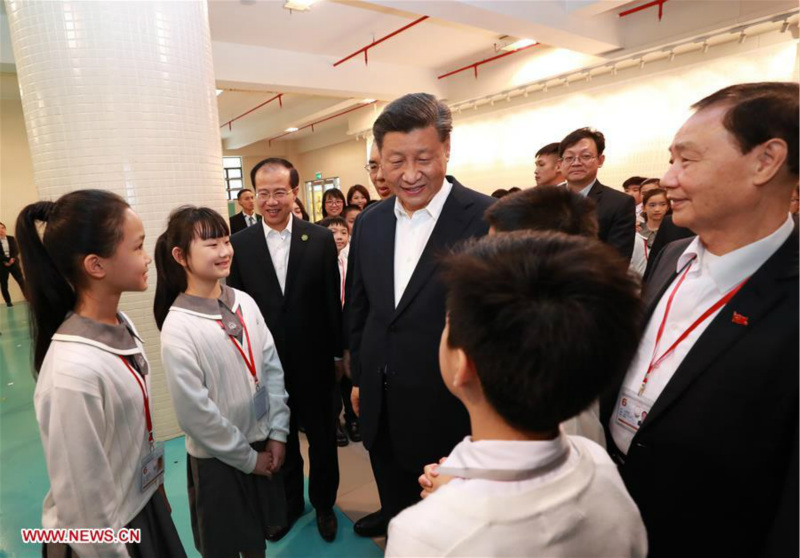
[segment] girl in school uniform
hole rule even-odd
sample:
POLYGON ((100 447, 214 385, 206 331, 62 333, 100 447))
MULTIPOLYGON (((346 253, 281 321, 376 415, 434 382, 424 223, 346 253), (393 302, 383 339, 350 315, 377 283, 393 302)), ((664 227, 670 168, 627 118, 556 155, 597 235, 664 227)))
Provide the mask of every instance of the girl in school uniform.
POLYGON ((48 529, 140 529, 141 540, 137 545, 104 540, 104 544, 45 544, 43 556, 118 557, 185 557, 163 489, 164 449, 154 443, 150 402, 150 374, 141 339, 129 318, 117 310, 122 292, 146 290, 149 258, 143 246, 144 230, 141 220, 121 197, 103 190, 80 190, 65 195, 55 202, 40 202, 24 207, 17 221, 17 235, 27 277, 27 291, 34 334, 34 368, 38 374, 34 402, 51 485, 43 503, 42 526, 48 529), (42 222, 45 226, 43 236, 36 230, 42 222))
POLYGON ((154 314, 161 332, 162 354, 169 389, 180 425, 186 434, 187 468, 191 517, 196 548, 206 558, 264 557, 267 526, 286 524, 286 505, 282 481, 271 478, 282 466, 289 429, 289 412, 282 368, 272 336, 254 300, 247 294, 220 284, 220 280, 228 276, 233 253, 226 221, 212 209, 187 206, 172 212, 166 232, 158 239, 155 254, 158 277, 154 314))

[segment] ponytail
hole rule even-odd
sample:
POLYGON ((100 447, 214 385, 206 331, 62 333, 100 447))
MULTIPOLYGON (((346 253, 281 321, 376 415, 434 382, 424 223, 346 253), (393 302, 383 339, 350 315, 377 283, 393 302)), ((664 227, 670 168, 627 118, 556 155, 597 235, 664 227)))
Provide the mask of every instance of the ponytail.
POLYGON ((168 231, 160 235, 156 243, 154 256, 157 272, 157 283, 153 309, 156 325, 160 331, 170 308, 179 294, 186 290, 187 286, 186 270, 172 257, 172 251, 168 243, 168 231))
POLYGON ((155 249, 155 260, 157 271, 157 284, 153 310, 156 323, 160 331, 171 307, 178 295, 187 289, 187 271, 173 258, 172 251, 176 247, 188 258, 191 242, 195 237, 205 240, 230 236, 228 224, 220 214, 210 208, 190 206, 186 205, 178 208, 171 213, 168 222, 167 230, 158 238, 155 249))
POLYGON ((103 190, 80 190, 64 195, 57 202, 43 201, 26 206, 17 219, 16 234, 26 279, 26 297, 29 301, 31 317, 31 331, 34 342, 34 369, 37 376, 54 335, 69 311, 74 309, 79 291, 85 280, 82 269, 82 261, 88 254, 96 254, 101 257, 111 257, 122 238, 122 227, 129 205, 118 195, 103 190), (46 224, 44 232, 40 237, 37 222, 46 224))
POLYGON ((31 318, 30 323, 32 337, 34 341, 34 369, 37 376, 51 339, 69 311, 74 308, 76 300, 75 292, 48 254, 38 232, 37 222, 47 222, 55 207, 56 203, 46 201, 35 203, 24 208, 17 219, 16 234, 26 279, 25 295, 30 305, 31 318))

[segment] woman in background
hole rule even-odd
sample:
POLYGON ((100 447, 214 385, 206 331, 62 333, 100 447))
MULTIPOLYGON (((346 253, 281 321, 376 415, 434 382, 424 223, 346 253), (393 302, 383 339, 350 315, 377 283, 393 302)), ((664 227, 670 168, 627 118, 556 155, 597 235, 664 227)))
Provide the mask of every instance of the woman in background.
POLYGON ((349 188, 347 195, 347 205, 357 205, 363 210, 371 200, 369 192, 363 185, 357 184, 349 188))

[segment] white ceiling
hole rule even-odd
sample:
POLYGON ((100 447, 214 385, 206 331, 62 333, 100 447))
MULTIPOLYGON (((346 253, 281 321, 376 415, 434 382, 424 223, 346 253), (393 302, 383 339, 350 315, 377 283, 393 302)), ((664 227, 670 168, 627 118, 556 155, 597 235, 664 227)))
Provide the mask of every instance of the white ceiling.
MULTIPOLYGON (((307 12, 291 12, 283 8, 283 0, 207 0, 217 87, 225 90, 218 98, 221 138, 226 149, 237 149, 282 135, 289 126, 302 127, 353 109, 357 110, 281 138, 276 141, 296 141, 316 134, 336 142, 368 128, 381 104, 408 92, 427 91, 453 103, 483 96, 600 63, 618 56, 691 38, 797 8, 796 0, 672 0, 664 5, 664 19, 658 22, 656 9, 649 9, 625 18, 617 17, 620 11, 647 3, 639 0, 320 0, 307 12), (541 45, 481 66, 477 80, 471 70, 440 80, 439 75, 496 55, 495 45, 501 35, 539 40, 541 45), (335 68, 336 61, 426 15, 430 18, 370 49, 368 66, 361 54, 335 68), (282 92, 282 108, 277 100, 241 116, 282 92), (363 109, 365 99, 377 99, 379 103, 363 109)), ((14 71, 5 15, 0 11, 0 70, 14 71)))

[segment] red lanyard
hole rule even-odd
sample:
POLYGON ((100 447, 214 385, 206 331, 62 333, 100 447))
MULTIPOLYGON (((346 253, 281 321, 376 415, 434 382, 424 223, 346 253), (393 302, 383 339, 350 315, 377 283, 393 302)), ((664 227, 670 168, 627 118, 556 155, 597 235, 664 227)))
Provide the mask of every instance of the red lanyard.
MULTIPOLYGON (((236 337, 228 335, 230 339, 243 359, 255 383, 257 389, 259 385, 259 381, 252 349, 252 347, 247 327, 242 317, 240 309, 238 309, 236 313, 244 330, 247 341, 249 356, 249 361, 236 337)), ((217 323, 221 326, 223 330, 227 332, 222 321, 218 319, 217 323)))
POLYGON ((341 282, 340 297, 341 303, 344 308, 345 296, 345 284, 346 268, 344 262, 341 258, 338 261, 339 265, 341 282))
POLYGON ((648 258, 648 243, 647 239, 643 239, 644 247, 644 254, 646 261, 648 258))
POLYGON ((154 440, 152 422, 149 401, 149 397, 147 393, 147 389, 143 379, 140 374, 135 371, 127 360, 122 356, 118 356, 120 358, 134 377, 142 392, 143 397, 146 423, 146 427, 148 431, 148 438, 151 449, 154 445, 154 440))
POLYGON ((656 358, 657 353, 671 307, 674 298, 676 294, 689 272, 692 262, 690 262, 668 299, 664 315, 658 330, 652 357, 638 394, 641 396, 645 389, 649 378, 654 369, 658 367, 675 349, 678 345, 682 342, 701 324, 717 311, 729 302, 741 289, 748 280, 749 277, 735 287, 709 308, 676 339, 676 340, 660 357, 656 358))

